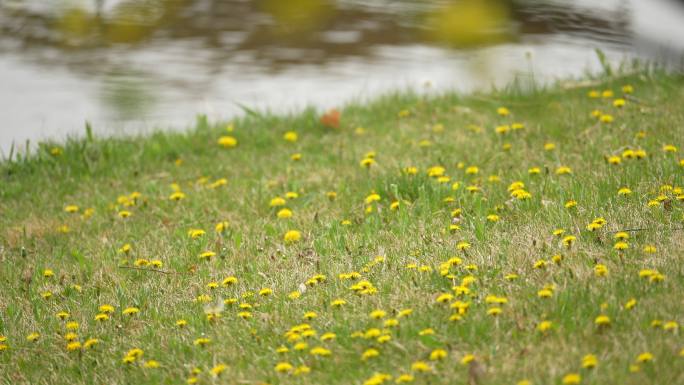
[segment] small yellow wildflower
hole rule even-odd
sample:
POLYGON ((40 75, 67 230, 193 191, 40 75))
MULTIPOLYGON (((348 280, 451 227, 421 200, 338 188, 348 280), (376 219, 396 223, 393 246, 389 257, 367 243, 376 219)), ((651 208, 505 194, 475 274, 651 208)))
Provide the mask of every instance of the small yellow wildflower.
POLYGON ((185 198, 186 196, 187 195, 180 191, 176 191, 169 196, 169 200, 175 201, 179 201, 185 198))
POLYGON ((653 360, 653 355, 649 352, 644 352, 640 354, 639 354, 636 360, 636 362, 640 363, 644 363, 649 362, 653 360))
POLYGON ((569 373, 571 374, 566 374, 562 379, 562 384, 565 385, 577 385, 581 383, 581 377, 579 374, 575 373, 569 373))
POLYGON ((537 330, 543 333, 544 333, 550 330, 552 327, 553 326, 551 321, 545 320, 546 321, 541 321, 537 326, 537 330))
POLYGON ((364 361, 369 359, 372 358, 379 356, 379 354, 380 354, 378 350, 371 348, 369 348, 362 353, 361 358, 364 361))
POLYGON ((266 297, 272 294, 273 294, 273 289, 266 287, 260 290, 259 291, 259 295, 263 297, 266 297))
POLYGON ((299 231, 295 230, 289 230, 284 234, 283 238, 286 243, 294 243, 300 240, 301 238, 301 234, 299 231))
POLYGON ((294 131, 288 131, 284 133, 283 138, 285 141, 292 142, 296 142, 298 138, 298 137, 297 133, 294 131))
POLYGON ((293 212, 289 209, 287 208, 283 208, 276 213, 277 217, 281 219, 287 219, 292 217, 293 216, 293 212))
POLYGON ((320 347, 315 347, 310 350, 309 353, 314 356, 319 356, 323 357, 325 356, 329 356, 332 354, 330 350, 326 348, 322 347, 318 346, 320 347))
POLYGON ((437 348, 439 349, 434 349, 430 354, 429 359, 433 361, 437 361, 446 358, 448 354, 446 350, 437 348))
POLYGON ((294 368, 293 367, 290 363, 285 362, 281 362, 276 364, 274 368, 276 372, 281 373, 287 373, 291 372, 294 368))
POLYGON ((558 175, 562 175, 571 174, 572 172, 571 168, 566 166, 560 166, 556 169, 555 173, 558 175))
POLYGON ((591 354, 586 354, 582 359, 582 367, 586 369, 592 369, 596 367, 598 363, 598 359, 595 355, 591 354))
POLYGON ((411 366, 411 370, 415 372, 430 372, 432 369, 429 364, 423 361, 414 361, 411 366))
POLYGON ((212 376, 217 377, 221 375, 222 373, 228 369, 228 366, 224 364, 221 363, 216 365, 210 369, 210 372, 212 376))
POLYGON ((386 312, 382 310, 378 309, 372 311, 369 316, 373 319, 380 319, 385 317, 386 316, 386 312))
POLYGON ((664 144, 662 148, 664 152, 668 152, 673 153, 677 152, 677 150, 678 150, 676 146, 670 144, 666 144, 665 146, 664 144))
POLYGON ((472 362, 476 360, 476 359, 475 355, 471 354, 465 354, 460 361, 461 364, 464 365, 468 365, 472 362))
POLYGON ((611 322, 610 319, 607 315, 600 315, 595 318, 594 323, 599 327, 605 327, 609 326, 611 322))
POLYGON ((201 260, 205 260, 208 261, 216 255, 216 253, 212 251, 204 251, 197 257, 201 260))
POLYGON ((99 339, 95 338, 89 338, 84 342, 83 347, 85 349, 89 349, 93 347, 98 344, 100 343, 99 339))
POLYGON ((159 362, 155 360, 149 360, 145 362, 143 366, 146 368, 153 369, 159 368, 160 366, 159 362))
POLYGON ((125 309, 124 309, 122 313, 123 315, 127 315, 131 316, 139 313, 139 309, 136 307, 129 307, 125 309))
POLYGON ((82 345, 79 341, 72 341, 74 342, 69 342, 66 346, 67 351, 76 351, 81 349, 82 345))
POLYGON ((226 148, 233 148, 237 146, 238 142, 236 138, 232 136, 221 136, 218 140, 217 142, 219 146, 226 148))

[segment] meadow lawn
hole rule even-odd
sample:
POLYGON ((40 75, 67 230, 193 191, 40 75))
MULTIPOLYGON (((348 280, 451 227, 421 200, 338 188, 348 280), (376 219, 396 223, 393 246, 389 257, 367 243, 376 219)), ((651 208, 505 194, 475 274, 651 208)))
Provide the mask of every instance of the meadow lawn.
POLYGON ((42 143, 37 151, 0 162, 0 384, 476 384, 684 384, 684 190, 684 77, 653 70, 624 75, 598 77, 524 90, 518 86, 472 95, 400 92, 324 114, 311 109, 285 116, 251 111, 230 123, 198 118, 195 129, 125 138, 97 138, 90 134, 61 143, 42 143))

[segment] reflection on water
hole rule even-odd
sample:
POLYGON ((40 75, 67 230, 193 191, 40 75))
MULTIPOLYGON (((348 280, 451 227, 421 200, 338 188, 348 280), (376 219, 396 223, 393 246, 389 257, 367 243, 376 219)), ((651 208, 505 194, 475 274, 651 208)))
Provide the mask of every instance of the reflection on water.
POLYGON ((474 89, 510 81, 516 75, 533 73, 540 80, 576 74, 598 64, 592 49, 601 48, 615 61, 627 57, 658 59, 678 57, 684 48, 674 38, 684 35, 684 12, 677 2, 663 0, 602 1, 496 0, 287 0, 0 0, 0 103, 2 110, 0 149, 6 152, 12 143, 82 132, 83 122, 89 119, 98 133, 132 132, 154 128, 185 128, 199 112, 214 118, 227 117, 240 112, 239 105, 285 111, 311 104, 325 108, 353 98, 364 98, 389 89, 419 87, 428 80, 437 88, 474 89))

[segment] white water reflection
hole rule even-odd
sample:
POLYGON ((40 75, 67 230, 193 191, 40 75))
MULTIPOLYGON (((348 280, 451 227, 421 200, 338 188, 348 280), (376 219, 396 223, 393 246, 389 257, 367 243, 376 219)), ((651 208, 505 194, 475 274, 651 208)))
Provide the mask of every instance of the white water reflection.
MULTIPOLYGON (((684 51, 684 12, 678 2, 662 0, 607 1, 598 6, 589 1, 566 3, 555 1, 533 2, 515 8, 519 32, 509 42, 466 50, 445 48, 421 38, 411 10, 415 2, 336 2, 337 12, 346 19, 314 30, 294 42, 258 28, 274 21, 245 0, 226 2, 249 8, 242 15, 238 31, 223 24, 223 20, 236 20, 233 9, 211 1, 176 1, 193 5, 183 11, 192 15, 192 25, 177 29, 175 24, 152 31, 134 31, 141 40, 131 44, 85 43, 70 48, 54 41, 49 28, 58 8, 41 1, 16 1, 15 7, 39 19, 32 33, 17 37, 7 33, 0 40, 0 150, 7 154, 12 143, 19 144, 83 133, 85 120, 92 122, 95 132, 104 135, 150 131, 154 129, 185 129, 193 124, 196 114, 206 114, 212 119, 226 119, 241 113, 240 105, 279 112, 295 111, 311 104, 324 109, 352 100, 363 100, 386 91, 406 88, 421 89, 430 81, 432 90, 454 89, 464 91, 503 85, 517 76, 532 76, 542 82, 599 69, 594 49, 601 48, 614 63, 634 56, 650 60, 671 60, 684 51)), ((0 25, 12 33, 15 27, 8 19, 7 3, 2 3, 0 25)), ((438 6, 445 1, 423 2, 419 11, 438 6)), ((106 13, 122 2, 105 1, 102 12, 106 13)), ((180 15, 174 23, 188 21, 180 15)))

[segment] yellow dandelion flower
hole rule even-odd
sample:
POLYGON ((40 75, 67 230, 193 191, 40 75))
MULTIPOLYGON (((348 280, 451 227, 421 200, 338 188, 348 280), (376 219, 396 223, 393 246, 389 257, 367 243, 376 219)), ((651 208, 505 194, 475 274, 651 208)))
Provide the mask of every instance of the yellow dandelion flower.
POLYGON ((572 172, 571 168, 566 166, 560 166, 556 169, 555 173, 558 175, 562 175, 571 174, 572 172))
POLYGON ((476 360, 476 356, 472 354, 466 354, 461 358, 460 363, 463 365, 468 365, 474 361, 476 360))
POLYGON ((307 374, 311 372, 311 368, 309 366, 305 365, 301 365, 296 368, 295 369, 293 373, 295 375, 300 375, 307 374))
POLYGON ((284 208, 277 212, 277 217, 281 219, 287 219, 292 217, 293 216, 293 212, 290 209, 284 208))
POLYGON ((279 197, 274 197, 274 198, 270 200, 269 205, 270 207, 274 207, 283 206, 286 204, 286 200, 284 198, 277 196, 279 197))
POLYGON ((207 345, 212 341, 208 338, 198 338, 194 340, 193 343, 196 346, 205 346, 207 345))
POLYGON ((187 195, 180 191, 177 191, 169 195, 169 200, 175 201, 179 201, 185 198, 186 196, 187 195))
POLYGON ((577 238, 576 237, 572 235, 567 235, 569 236, 565 236, 562 240, 563 245, 564 245, 569 248, 575 242, 577 238))
POLYGON ((385 317, 386 316, 386 312, 382 310, 378 309, 376 309, 369 314, 370 318, 375 319, 380 319, 385 317))
POLYGON ((667 321, 663 326, 663 330, 667 331, 671 331, 674 332, 678 330, 678 323, 675 321, 667 321))
POLYGON ((623 159, 619 156, 611 156, 606 159, 608 163, 613 165, 617 165, 621 164, 622 160, 623 159))
POLYGON ((414 361, 411 366, 411 370, 415 372, 429 372, 433 369, 432 368, 429 364, 423 361, 414 361))
POLYGON ((237 146, 238 142, 236 138, 232 136, 221 136, 217 141, 218 145, 224 148, 233 148, 237 146))
POLYGON ((605 265, 601 264, 597 264, 594 268, 594 269, 596 276, 603 277, 608 275, 608 269, 605 265))
POLYGON ((65 324, 65 328, 68 330, 77 330, 79 327, 80 326, 78 322, 72 321, 70 322, 68 322, 65 324))
POLYGON ((361 358, 361 359, 365 361, 366 360, 379 356, 380 354, 378 350, 371 348, 369 348, 362 353, 361 358))
POLYGON ((430 354, 429 359, 433 361, 437 361, 446 358, 448 354, 446 350, 437 348, 439 349, 434 349, 430 354))
POLYGON ((653 356, 650 352, 644 352, 640 354, 639 354, 636 359, 636 362, 641 363, 651 362, 652 361, 654 357, 653 356))
POLYGON ((127 315, 131 316, 139 313, 140 310, 136 307, 127 307, 129 308, 125 308, 122 313, 123 315, 127 315))
POLYGON ((74 342, 69 342, 66 346, 67 351, 76 351, 81 349, 82 345, 79 341, 72 341, 74 342))
POLYGON ((89 338, 84 342, 83 347, 85 349, 90 349, 92 348, 100 342, 99 339, 95 338, 89 338))
POLYGON ((676 146, 669 144, 665 144, 667 145, 663 145, 662 150, 665 152, 675 153, 678 150, 676 146))
POLYGON ((210 372, 212 376, 217 377, 219 376, 228 369, 228 366, 222 363, 216 365, 210 369, 210 372))
POLYGON ((328 341, 335 340, 337 336, 336 335, 335 333, 330 332, 326 332, 320 336, 320 340, 323 341, 328 341))
POLYGON ((494 214, 489 214, 491 215, 487 215, 486 219, 490 222, 497 222, 501 219, 500 218, 498 215, 494 214))
POLYGON ((370 169, 371 166, 376 163, 374 158, 364 158, 359 162, 360 166, 366 168, 370 169))
POLYGON ((296 142, 298 139, 298 134, 294 131, 288 131, 284 133, 283 138, 285 141, 292 142, 296 142))
POLYGON ((273 289, 266 287, 260 290, 259 291, 259 295, 263 297, 266 297, 272 294, 273 294, 273 289))
POLYGON ((151 369, 155 369, 160 367, 160 365, 158 361, 154 360, 147 360, 143 365, 143 367, 151 369))
POLYGON ((609 317, 606 315, 600 315, 596 317, 594 321, 595 324, 600 327, 604 327, 609 326, 611 322, 609 317))
POLYGON ((322 357, 329 356, 333 353, 328 349, 323 347, 318 346, 320 347, 315 347, 310 350, 309 353, 314 356, 320 356, 322 357))
POLYGON ((599 117, 599 121, 602 123, 604 123, 608 124, 613 122, 614 121, 614 117, 612 115, 608 114, 603 114, 599 117))
POLYGON ((198 255, 198 257, 199 259, 208 261, 216 255, 216 253, 212 251, 205 251, 198 255))
POLYGON ((596 367, 598 363, 598 359, 595 355, 591 354, 586 354, 582 359, 582 367, 586 369, 591 369, 596 367))
POLYGON ((289 230, 284 234, 283 238, 286 243, 294 243, 300 240, 301 238, 301 234, 299 231, 295 230, 289 230))
POLYGON ((502 313, 502 309, 498 307, 493 307, 487 310, 487 314, 493 316, 497 316, 501 314, 502 313))
POLYGON ((206 233, 204 230, 200 229, 192 229, 188 230, 188 236, 192 239, 196 239, 201 237, 205 235, 206 233))
POLYGON ((575 373, 569 373, 571 374, 566 374, 562 379, 562 384, 565 385, 579 385, 581 382, 581 377, 579 374, 575 373))
POLYGON ((543 321, 541 321, 537 326, 537 330, 543 333, 544 333, 550 330, 553 326, 552 322, 547 320, 543 321))
POLYGON ((291 372, 294 368, 290 363, 284 362, 280 362, 275 365, 274 370, 279 373, 287 373, 291 372))
POLYGON ((410 383, 414 381, 414 376, 410 374, 402 374, 396 377, 395 383, 399 384, 406 383, 410 383))

